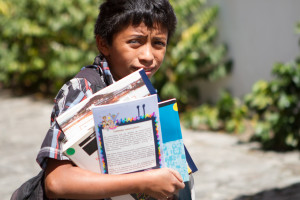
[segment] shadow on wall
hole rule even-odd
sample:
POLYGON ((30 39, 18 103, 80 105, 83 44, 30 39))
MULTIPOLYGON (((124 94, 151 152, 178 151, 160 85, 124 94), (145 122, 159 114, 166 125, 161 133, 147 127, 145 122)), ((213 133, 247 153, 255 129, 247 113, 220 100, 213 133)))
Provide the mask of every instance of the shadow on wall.
POLYGON ((238 197, 235 199, 233 200, 296 200, 300 199, 300 183, 297 183, 290 186, 283 188, 279 189, 277 188, 263 191, 253 195, 242 196, 238 197))

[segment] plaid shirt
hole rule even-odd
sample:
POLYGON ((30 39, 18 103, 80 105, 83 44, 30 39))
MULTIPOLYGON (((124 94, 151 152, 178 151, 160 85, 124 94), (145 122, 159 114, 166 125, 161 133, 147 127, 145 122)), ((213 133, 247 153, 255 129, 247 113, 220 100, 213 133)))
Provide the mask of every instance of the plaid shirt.
MULTIPOLYGON (((51 118, 51 125, 42 144, 36 160, 41 167, 45 169, 47 165, 47 159, 51 158, 59 160, 69 160, 69 158, 64 155, 62 151, 62 142, 65 138, 64 134, 55 120, 57 116, 58 116, 70 108, 92 95, 95 91, 92 90, 91 85, 85 78, 74 78, 69 81, 65 83, 58 93, 54 100, 54 107, 52 111, 51 118)), ((93 66, 96 74, 98 69, 102 75, 98 78, 103 78, 106 86, 113 83, 113 79, 106 61, 99 56, 97 56, 94 61, 93 66)))

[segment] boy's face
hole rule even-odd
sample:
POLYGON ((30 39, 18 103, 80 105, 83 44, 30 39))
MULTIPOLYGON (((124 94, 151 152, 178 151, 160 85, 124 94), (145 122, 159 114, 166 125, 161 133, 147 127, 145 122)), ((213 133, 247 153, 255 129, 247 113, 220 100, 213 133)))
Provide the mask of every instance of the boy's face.
POLYGON ((102 52, 108 62, 110 69, 115 80, 118 80, 135 71, 141 68, 145 70, 148 77, 150 78, 159 68, 163 60, 165 55, 168 36, 168 31, 160 26, 156 26, 150 30, 144 23, 139 24, 141 25, 135 26, 131 25, 117 33, 113 37, 112 45, 107 45, 104 51, 102 48, 102 52))

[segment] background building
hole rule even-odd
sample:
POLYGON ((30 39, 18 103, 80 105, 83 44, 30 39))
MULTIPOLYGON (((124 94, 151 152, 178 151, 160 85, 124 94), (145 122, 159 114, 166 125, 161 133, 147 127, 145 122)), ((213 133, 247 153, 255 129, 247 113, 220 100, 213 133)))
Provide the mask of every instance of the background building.
POLYGON ((268 80, 272 79, 271 73, 274 63, 279 62, 286 62, 293 61, 299 53, 299 48, 298 43, 300 36, 296 34, 295 29, 296 24, 300 21, 300 0, 219 0, 208 0, 209 5, 219 5, 219 11, 218 24, 220 37, 221 41, 227 44, 229 56, 233 59, 234 65, 231 75, 223 79, 213 83, 202 81, 200 82, 201 88, 202 100, 217 100, 221 89, 228 89, 234 96, 241 97, 251 91, 252 86, 256 81, 261 79, 268 80))

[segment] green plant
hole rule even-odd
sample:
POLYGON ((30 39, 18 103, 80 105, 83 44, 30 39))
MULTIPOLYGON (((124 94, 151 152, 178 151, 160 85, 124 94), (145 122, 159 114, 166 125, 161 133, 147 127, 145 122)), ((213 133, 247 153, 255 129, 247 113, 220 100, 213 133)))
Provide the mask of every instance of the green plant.
POLYGON ((97 16, 97 7, 99 4, 99 0, 62 0, 54 2, 43 0, 28 0, 24 1, 12 0, 0 0, 0 65, 0 86, 5 87, 10 87, 17 92, 22 92, 26 90, 37 91, 48 93, 55 93, 65 81, 71 77, 84 65, 90 64, 97 51, 93 36, 93 30, 94 22, 97 16))
POLYGON ((228 92, 223 92, 222 91, 220 100, 217 103, 216 107, 219 111, 219 119, 223 122, 225 131, 226 131, 230 133, 242 133, 245 129, 245 125, 244 121, 246 117, 248 110, 248 108, 244 105, 242 101, 241 101, 237 98, 232 97, 230 93, 228 92))
POLYGON ((204 104, 192 110, 193 111, 186 112, 181 115, 181 119, 183 120, 183 126, 189 129, 200 130, 211 130, 216 131, 220 129, 221 123, 218 117, 219 112, 218 112, 217 108, 212 106, 208 104, 204 104))
POLYGON ((226 57, 226 49, 224 45, 217 42, 217 28, 215 24, 218 11, 218 7, 209 7, 205 5, 206 1, 204 0, 172 0, 171 3, 172 3, 178 18, 178 27, 174 36, 169 43, 164 63, 161 67, 160 72, 156 74, 153 81, 154 85, 160 93, 160 96, 164 99, 176 97, 181 107, 181 111, 185 110, 187 105, 194 107, 199 104, 199 98, 197 82, 200 78, 212 81, 224 76, 229 72, 231 66, 230 62, 226 57))
POLYGON ((275 64, 272 72, 275 77, 272 81, 260 81, 254 84, 253 88, 251 93, 245 96, 245 101, 251 110, 255 119, 256 123, 254 128, 255 132, 254 139, 260 141, 265 149, 285 150, 294 149, 300 149, 300 105, 299 101, 300 97, 300 62, 294 62, 285 64, 281 63, 275 64))
POLYGON ((182 115, 183 123, 185 127, 193 129, 207 129, 215 131, 216 130, 223 130, 227 132, 234 133, 242 133, 245 129, 245 125, 244 121, 248 110, 246 106, 238 99, 233 97, 227 92, 222 92, 220 99, 215 106, 207 104, 204 104, 198 107, 186 112, 182 115))

